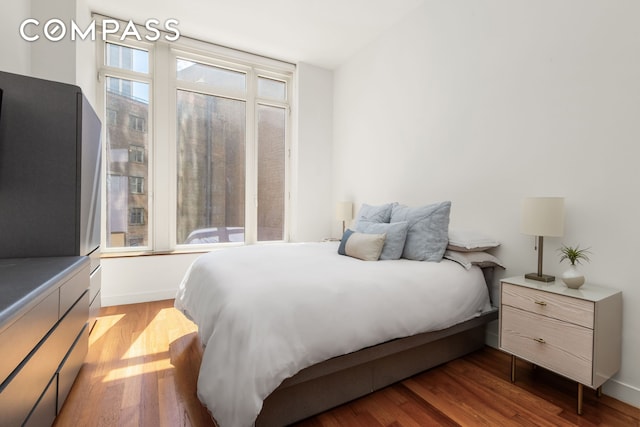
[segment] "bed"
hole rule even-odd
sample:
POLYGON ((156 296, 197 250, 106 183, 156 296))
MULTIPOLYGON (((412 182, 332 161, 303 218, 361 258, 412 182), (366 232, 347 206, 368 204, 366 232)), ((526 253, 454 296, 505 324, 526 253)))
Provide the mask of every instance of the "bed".
POLYGON ((480 348, 485 344, 485 324, 497 318, 497 310, 491 306, 487 285, 491 270, 443 259, 439 262, 423 262, 404 259, 370 262, 338 254, 338 242, 320 242, 245 246, 212 252, 201 256, 191 266, 180 286, 174 306, 197 324, 199 337, 204 350, 198 381, 198 396, 220 427, 286 425, 323 411, 480 348))

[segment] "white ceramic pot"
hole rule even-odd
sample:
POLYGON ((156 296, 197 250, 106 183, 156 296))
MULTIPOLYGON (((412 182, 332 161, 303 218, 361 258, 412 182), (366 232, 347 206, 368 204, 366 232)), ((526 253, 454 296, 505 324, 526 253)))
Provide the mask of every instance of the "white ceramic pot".
POLYGON ((571 265, 569 269, 564 272, 561 277, 562 281, 570 288, 576 289, 583 285, 585 281, 584 276, 577 269, 575 265, 571 265))

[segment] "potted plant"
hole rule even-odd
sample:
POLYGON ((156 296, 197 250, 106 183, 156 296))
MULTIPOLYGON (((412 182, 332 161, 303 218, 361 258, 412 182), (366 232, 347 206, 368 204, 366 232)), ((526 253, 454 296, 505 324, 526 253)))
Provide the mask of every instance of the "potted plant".
POLYGON ((585 280, 584 275, 577 269, 576 264, 581 264, 581 261, 589 262, 590 260, 588 255, 592 253, 588 250, 591 248, 580 248, 579 245, 573 246, 563 245, 558 249, 561 254, 560 261, 569 260, 570 266, 568 270, 563 273, 561 277, 564 283, 570 288, 576 289, 583 285, 585 280))

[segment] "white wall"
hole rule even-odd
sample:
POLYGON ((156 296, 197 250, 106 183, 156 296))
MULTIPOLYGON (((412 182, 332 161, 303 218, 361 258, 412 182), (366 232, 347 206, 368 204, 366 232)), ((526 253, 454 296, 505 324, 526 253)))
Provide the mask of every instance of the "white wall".
POLYGON ((415 205, 448 199, 452 201, 451 227, 477 229, 488 233, 504 243, 496 253, 508 267, 502 276, 522 274, 537 269, 532 237, 519 234, 520 205, 522 197, 539 195, 566 196, 566 221, 564 238, 546 238, 544 272, 559 275, 566 266, 559 265, 557 249, 561 242, 592 247, 592 262, 582 268, 589 282, 623 290, 623 369, 604 388, 605 392, 640 407, 640 287, 634 270, 640 233, 640 199, 638 195, 640 146, 640 29, 635 18, 640 15, 640 3, 629 1, 603 2, 598 0, 546 1, 530 2, 506 0, 448 1, 427 0, 424 5, 338 69, 334 76, 334 200, 353 195, 357 204, 395 201, 415 205))
MULTIPOLYGON (((76 40, 74 47, 76 56, 75 67, 75 84, 81 87, 85 95, 96 111, 100 110, 97 105, 97 92, 99 83, 97 77, 96 41, 88 39, 86 40, 76 40)), ((76 23, 83 29, 87 28, 92 20, 91 11, 88 4, 88 0, 76 0, 75 17, 76 23)))
POLYGON ((29 0, 19 0, 3 3, 0 15, 0 71, 9 72, 19 74, 29 74, 31 66, 31 51, 29 43, 22 40, 19 36, 19 28, 21 23, 30 16, 31 5, 29 0))
POLYGON ((186 271, 199 254, 174 254, 169 255, 111 258, 105 258, 101 259, 102 271, 102 278, 101 301, 103 306, 128 304, 174 298, 179 285, 186 271))
POLYGON ((42 36, 36 42, 31 42, 31 67, 30 74, 36 77, 77 85, 81 87, 86 97, 95 108, 97 84, 96 40, 90 38, 71 40, 69 35, 72 19, 80 28, 86 29, 91 20, 91 13, 86 0, 57 0, 53 2, 49 0, 31 0, 31 17, 40 20, 39 30, 31 30, 42 36), (56 42, 51 41, 41 35, 45 23, 53 18, 62 20, 67 30, 67 36, 56 42))
POLYGON ((31 0, 31 18, 37 19, 40 23, 39 29, 31 28, 32 32, 40 35, 39 39, 31 43, 31 76, 72 84, 76 83, 76 59, 75 44, 68 36, 57 42, 52 42, 42 35, 42 29, 47 21, 54 18, 62 20, 68 28, 70 20, 75 18, 75 0, 57 0, 53 2, 49 0, 31 0))
POLYGON ((72 19, 84 29, 92 17, 86 0, 57 0, 53 2, 46 0, 20 0, 3 4, 0 16, 0 70, 78 85, 82 88, 89 101, 94 105, 96 97, 96 75, 95 42, 91 40, 72 42, 68 36, 58 42, 52 42, 42 37, 42 27, 49 19, 56 18, 62 20, 69 27, 72 19), (40 20, 40 27, 28 26, 27 33, 31 35, 36 34, 41 36, 37 42, 29 42, 22 39, 19 32, 20 25, 26 18, 34 18, 40 20))

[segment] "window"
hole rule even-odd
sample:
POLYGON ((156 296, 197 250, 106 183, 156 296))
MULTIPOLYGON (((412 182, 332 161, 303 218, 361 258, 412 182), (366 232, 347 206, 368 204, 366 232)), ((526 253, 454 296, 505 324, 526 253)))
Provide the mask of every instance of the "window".
POLYGON ((146 131, 145 130, 145 119, 142 117, 137 116, 132 114, 130 114, 130 125, 131 129, 142 132, 146 131))
POLYGON ((132 247, 137 247, 143 245, 144 241, 144 237, 140 236, 130 236, 128 239, 128 241, 127 246, 132 247))
POLYGON ((149 209, 149 200, 144 191, 144 181, 149 175, 150 165, 144 155, 150 144, 150 135, 145 124, 148 120, 151 104, 151 79, 148 73, 150 57, 148 50, 110 43, 106 43, 105 62, 111 72, 104 74, 104 103, 108 116, 105 127, 106 190, 106 219, 104 240, 106 249, 129 247, 135 234, 136 247, 144 247, 148 245, 149 229, 143 213, 149 209), (110 120, 109 117, 122 117, 122 120, 110 120))
POLYGON ((142 177, 129 177, 129 185, 130 193, 135 194, 143 194, 144 192, 144 178, 142 177))
POLYGON ((258 105, 257 115, 258 179, 258 241, 284 240, 285 180, 285 156, 286 109, 281 107, 266 105, 258 105))
POLYGON ((144 217, 145 217, 144 213, 145 213, 143 208, 132 208, 130 212, 129 223, 132 225, 144 225, 145 221, 144 217))
POLYGON ((245 176, 246 102, 186 91, 178 89, 177 96, 178 149, 177 164, 177 244, 189 243, 191 234, 203 229, 215 228, 214 232, 221 228, 236 227, 245 228, 245 176))
POLYGON ((117 111, 112 109, 107 108, 107 119, 106 121, 108 126, 116 126, 117 124, 117 111))
POLYGON ((289 159, 291 83, 294 67, 288 64, 191 40, 149 43, 107 38, 99 50, 106 120, 106 180, 105 250, 121 252, 131 248, 148 252, 207 247, 202 245, 254 243, 287 240, 289 159))
POLYGON ((136 163, 142 163, 142 165, 145 161, 145 149, 144 147, 136 146, 131 146, 129 149, 129 162, 136 163))
POLYGON ((286 98, 286 83, 284 82, 262 77, 258 78, 258 95, 260 98, 271 99, 280 101, 284 101, 286 98))

